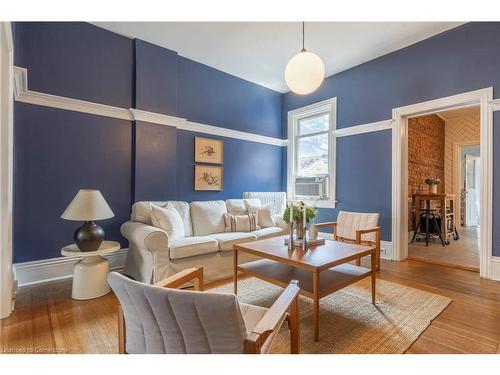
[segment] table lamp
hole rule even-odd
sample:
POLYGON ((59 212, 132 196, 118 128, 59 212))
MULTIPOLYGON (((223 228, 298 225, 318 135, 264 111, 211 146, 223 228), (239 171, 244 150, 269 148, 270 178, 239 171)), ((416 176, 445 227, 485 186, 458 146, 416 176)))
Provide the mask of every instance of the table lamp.
POLYGON ((80 189, 61 216, 64 220, 84 221, 83 225, 78 228, 74 234, 74 240, 76 245, 82 252, 95 251, 98 249, 104 239, 104 230, 92 221, 112 218, 114 214, 99 190, 89 189, 80 189))

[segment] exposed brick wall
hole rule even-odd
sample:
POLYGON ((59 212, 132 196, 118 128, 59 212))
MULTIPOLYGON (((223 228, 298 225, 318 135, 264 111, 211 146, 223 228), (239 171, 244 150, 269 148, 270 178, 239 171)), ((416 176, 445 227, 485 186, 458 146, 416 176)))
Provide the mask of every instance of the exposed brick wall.
POLYGON ((424 181, 428 177, 438 177, 442 182, 438 187, 438 193, 445 192, 444 178, 445 122, 439 116, 432 114, 409 119, 408 124, 408 190, 409 230, 413 230, 413 217, 411 205, 411 197, 416 191, 427 192, 428 188, 424 181))

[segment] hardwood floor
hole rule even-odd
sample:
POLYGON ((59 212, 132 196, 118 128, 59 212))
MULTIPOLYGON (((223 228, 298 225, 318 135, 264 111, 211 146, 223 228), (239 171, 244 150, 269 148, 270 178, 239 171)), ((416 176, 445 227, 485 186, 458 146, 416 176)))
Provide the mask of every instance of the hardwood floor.
MULTIPOLYGON (((112 293, 98 299, 86 301, 76 301, 71 299, 71 282, 61 281, 31 287, 21 288, 18 293, 15 310, 10 317, 0 321, 0 353, 117 353, 117 300, 112 293)), ((406 352, 408 353, 497 353, 500 349, 500 282, 480 279, 478 273, 407 260, 403 262, 383 261, 380 278, 451 297, 453 301, 431 324, 406 352)))
POLYGON ((479 272, 479 227, 461 227, 457 229, 461 239, 456 241, 450 238, 450 244, 444 247, 442 245, 438 239, 431 239, 429 246, 425 246, 425 238, 408 245, 408 253, 410 259, 419 260, 424 262, 445 265, 479 272))

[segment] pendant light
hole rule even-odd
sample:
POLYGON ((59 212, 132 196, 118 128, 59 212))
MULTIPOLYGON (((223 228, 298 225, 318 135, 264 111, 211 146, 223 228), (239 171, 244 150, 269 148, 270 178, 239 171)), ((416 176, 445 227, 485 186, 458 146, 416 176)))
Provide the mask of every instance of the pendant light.
POLYGON ((324 64, 319 56, 306 50, 304 46, 304 22, 302 22, 302 49, 298 54, 291 58, 286 67, 285 72, 285 80, 288 87, 291 91, 297 94, 304 95, 314 92, 322 83, 325 75, 325 69, 324 64))

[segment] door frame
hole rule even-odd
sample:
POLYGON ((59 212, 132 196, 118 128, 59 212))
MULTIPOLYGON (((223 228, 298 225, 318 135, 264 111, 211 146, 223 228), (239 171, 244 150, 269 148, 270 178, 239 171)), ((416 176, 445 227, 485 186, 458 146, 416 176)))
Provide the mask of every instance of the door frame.
POLYGON ((493 107, 491 103, 493 95, 492 87, 485 88, 392 109, 392 116, 394 123, 392 135, 392 239, 394 251, 394 260, 405 260, 408 256, 408 215, 407 208, 408 186, 408 118, 453 109, 475 106, 480 106, 480 144, 481 152, 480 161, 481 165, 480 230, 480 239, 479 243, 480 255, 480 277, 491 278, 492 274, 492 185, 493 175, 492 171, 493 145, 493 107))
POLYGON ((13 61, 13 43, 11 22, 0 22, 0 139, 0 319, 8 316, 12 312, 13 296, 12 244, 12 219, 13 175, 13 61))
MULTIPOLYGON (((456 197, 455 204, 459 215, 458 218, 460 218, 461 210, 461 198, 460 194, 462 186, 461 185, 462 176, 461 163, 461 149, 464 147, 469 147, 478 146, 480 149, 480 142, 474 141, 462 141, 458 142, 454 142, 453 145, 453 189, 455 193, 456 197)), ((456 222, 460 223, 460 219, 456 222)))

